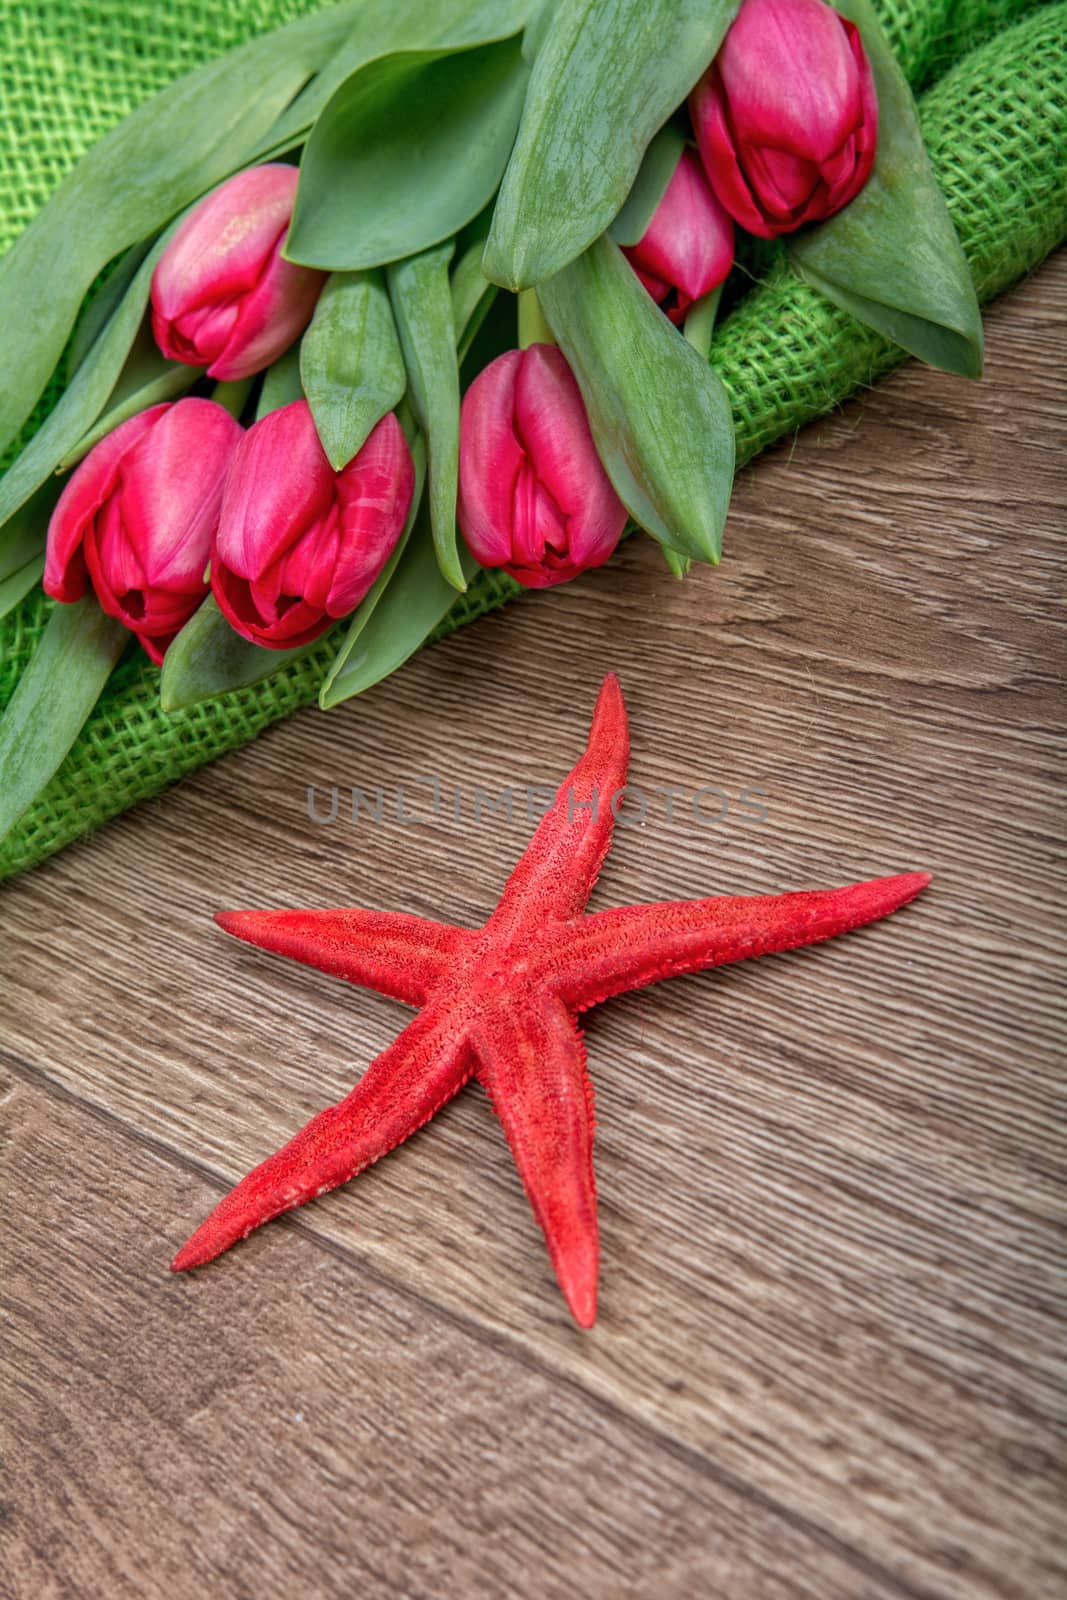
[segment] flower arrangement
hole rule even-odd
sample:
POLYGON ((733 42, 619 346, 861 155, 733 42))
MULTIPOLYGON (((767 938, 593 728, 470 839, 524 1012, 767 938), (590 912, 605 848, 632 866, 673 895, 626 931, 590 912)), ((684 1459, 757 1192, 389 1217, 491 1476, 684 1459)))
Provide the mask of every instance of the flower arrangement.
POLYGON ((316 693, 328 709, 381 679, 437 631, 524 586, 555 584, 608 559, 628 525, 655 538, 674 573, 718 559, 735 462, 909 352, 955 374, 978 376, 983 348, 978 301, 1039 260, 1065 232, 1063 204, 1046 181, 1049 111, 1062 78, 1062 8, 976 2, 951 29, 936 5, 891 12, 892 44, 869 0, 457 0, 347 1, 257 39, 188 76, 143 106, 86 155, 0 264, 0 341, 9 378, 0 401, 0 442, 15 440, 65 348, 66 391, 0 480, 0 700, 0 870, 12 870, 316 693), (149 731, 104 800, 87 800, 78 770, 100 727, 128 723, 133 704, 149 731), (901 61, 918 81, 944 48, 961 60, 917 111, 901 61), (1012 149, 987 143, 991 116, 1012 125, 1012 149), (805 365, 804 336, 816 328, 823 346, 805 365), (955 200, 956 231, 928 144, 955 200))

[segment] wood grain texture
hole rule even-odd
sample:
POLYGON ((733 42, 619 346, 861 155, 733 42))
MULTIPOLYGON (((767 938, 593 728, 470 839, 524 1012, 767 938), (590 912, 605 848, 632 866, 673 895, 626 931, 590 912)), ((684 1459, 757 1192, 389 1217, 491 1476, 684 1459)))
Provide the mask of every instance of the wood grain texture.
POLYGON ((54 1095, 18 1080, 4 1085, 12 1176, 8 1203, 33 1221, 5 1278, 8 1359, 21 1373, 5 1405, 6 1594, 145 1600, 201 1595, 262 1596, 289 1586, 328 1600, 358 1593, 436 1600, 444 1594, 511 1600, 529 1574, 533 1592, 546 1596, 694 1595, 710 1565, 734 1591, 785 1600, 892 1598, 894 1589, 813 1531, 788 1523, 744 1487, 728 1484, 595 1401, 425 1306, 289 1232, 273 1272, 191 1301, 180 1281, 161 1276, 170 1218, 192 1192, 207 1207, 213 1188, 167 1156, 54 1095))
MULTIPOLYGON (((684 1460, 686 1472, 752 1495, 776 1518, 767 1561, 723 1578, 714 1539, 705 1551, 704 1591, 758 1600, 776 1579, 846 1593, 1031 1600, 1060 1593, 1067 1566, 1055 1516, 1063 1430, 1062 818, 1056 779, 1062 740, 1062 348, 1067 282, 1062 258, 990 313, 988 380, 971 386, 911 367, 740 477, 722 569, 675 584, 649 542, 632 541, 609 568, 565 589, 527 598, 423 654, 385 685, 335 713, 305 713, 0 892, 6 1051, 45 1095, 54 1085, 180 1161, 153 1229, 159 1278, 141 1260, 139 1295, 115 1304, 116 1327, 152 1312, 156 1293, 237 1361, 226 1329, 235 1307, 272 1302, 281 1329, 324 1274, 361 1296, 389 1291, 430 1341, 446 1326, 684 1460), (600 674, 619 670, 633 721, 632 779, 649 802, 645 819, 620 829, 594 902, 813 886, 925 866, 935 886, 897 918, 829 945, 680 981, 615 1002, 589 1017, 604 1255, 600 1321, 591 1336, 571 1328, 501 1135, 483 1096, 469 1089, 402 1149, 349 1186, 260 1234, 185 1284, 165 1283, 164 1264, 219 1191, 349 1085, 408 1015, 399 1006, 225 940, 209 913, 240 905, 369 903, 475 923, 487 913, 531 829, 522 809, 475 820, 474 791, 556 784, 580 749, 600 674), (306 785, 384 788, 386 818, 316 825, 306 815, 306 785), (698 825, 689 806, 700 788, 727 791, 726 819, 698 825), (430 777, 463 794, 459 814, 431 815, 430 777), (763 822, 738 803, 743 789, 762 789, 763 822), (417 822, 395 817, 398 786, 417 822), (672 817, 655 786, 677 788, 672 817)), ((302 1349, 279 1353, 266 1410, 329 1360, 328 1317, 306 1323, 302 1349)), ((413 1372, 380 1439, 392 1471, 432 1394, 413 1372)), ((637 1479, 603 1443, 586 1458, 630 1529, 637 1479)), ((376 1386, 382 1334, 372 1310, 351 1334, 350 1364, 365 1400, 376 1386)), ((535 1449, 502 1455, 500 1471, 573 1505, 589 1488, 553 1483, 535 1449)), ((459 1540, 444 1559, 449 1594, 490 1578, 485 1550, 459 1540)), ((221 1452, 233 1414, 207 1404, 204 1433, 221 1452)), ((314 1571, 314 1541, 293 1539, 293 1571, 314 1571)), ((678 1539, 646 1522, 639 1537, 667 1553, 678 1539)), ((77 1427, 99 1434, 100 1400, 87 1398, 77 1427)), ((30 1263, 40 1305, 41 1327, 59 1313, 30 1263)), ((694 1515, 680 1539, 695 1562, 703 1546, 694 1515)), ((133 1200, 119 1264, 137 1247, 133 1200)), ((65 1269, 74 1294, 81 1247, 71 1242, 65 1269)), ((90 1180, 78 1225, 94 1237, 90 1180)), ((186 1493, 208 1480, 187 1455, 186 1493)), ((510 1592, 547 1593, 537 1572, 510 1592)))

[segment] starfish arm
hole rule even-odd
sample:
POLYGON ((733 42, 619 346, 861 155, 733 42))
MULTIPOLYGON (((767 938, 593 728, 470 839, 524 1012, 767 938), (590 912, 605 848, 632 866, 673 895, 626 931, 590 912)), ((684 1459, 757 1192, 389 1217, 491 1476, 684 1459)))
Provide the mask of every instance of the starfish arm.
POLYGON ((916 872, 873 880, 834 889, 748 897, 723 897, 623 907, 584 917, 576 923, 559 952, 549 957, 554 968, 553 987, 565 1005, 578 1012, 614 995, 676 975, 819 942, 889 915, 919 894, 930 881, 930 874, 916 872))
POLYGON ((250 1172, 220 1203, 174 1258, 171 1270, 182 1271, 207 1263, 269 1220, 339 1186, 382 1157, 422 1126, 469 1079, 475 1062, 449 1008, 430 1008, 420 1013, 371 1064, 357 1086, 344 1100, 318 1114, 285 1146, 250 1172))
POLYGON ((422 1006, 449 970, 450 963, 465 935, 465 930, 408 914, 345 908, 325 910, 251 910, 216 913, 215 920, 225 931, 246 942, 289 957, 411 1005, 422 1006))
POLYGON ((617 676, 606 675, 598 697, 586 751, 564 781, 507 884, 489 925, 504 935, 550 917, 569 918, 584 908, 610 844, 614 819, 612 800, 625 785, 629 753, 629 741, 626 714, 617 676))
POLYGON ((533 1211, 544 1233, 555 1274, 577 1324, 586 1329, 595 1321, 599 1247, 592 1149, 594 1126, 592 1085, 586 1069, 583 1039, 573 1017, 556 1001, 550 999, 517 1011, 500 1007, 483 1014, 471 1035, 477 1061, 475 1073, 485 1088, 500 1119, 533 1211))

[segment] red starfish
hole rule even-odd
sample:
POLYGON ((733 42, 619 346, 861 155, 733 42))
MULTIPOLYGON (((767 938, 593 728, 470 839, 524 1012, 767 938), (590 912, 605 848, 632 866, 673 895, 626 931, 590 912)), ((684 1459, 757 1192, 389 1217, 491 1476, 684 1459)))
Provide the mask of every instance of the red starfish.
POLYGON ((610 996, 671 976, 826 939, 887 915, 915 897, 930 882, 929 873, 911 873, 824 891, 630 905, 589 915, 584 909, 610 842, 614 817, 611 801, 624 787, 630 746, 619 680, 609 674, 601 688, 586 752, 562 785, 485 926, 472 931, 408 915, 351 909, 228 912, 215 918, 227 932, 421 1008, 418 1015, 372 1064, 347 1098, 314 1117, 287 1145, 256 1168, 226 1196, 173 1259, 175 1272, 202 1265, 272 1218, 342 1184, 413 1134, 475 1074, 487 1090, 501 1121, 570 1310, 581 1327, 591 1327, 596 1315, 598 1236, 592 1153, 594 1102, 577 1014, 610 996))

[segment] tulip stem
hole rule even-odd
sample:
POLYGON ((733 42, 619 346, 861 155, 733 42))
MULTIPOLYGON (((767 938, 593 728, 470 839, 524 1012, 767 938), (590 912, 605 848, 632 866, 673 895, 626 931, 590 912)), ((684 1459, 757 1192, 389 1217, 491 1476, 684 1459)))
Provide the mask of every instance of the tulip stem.
POLYGON ((235 420, 239 421, 251 391, 253 378, 216 383, 211 398, 226 409, 235 420))
POLYGON ((535 290, 531 288, 521 291, 518 296, 518 340, 519 348, 524 350, 535 344, 550 344, 554 346, 557 342, 545 317, 535 290))
POLYGON ((408 397, 406 394, 395 409, 395 414, 403 432, 409 448, 413 450, 421 431, 408 397))
POLYGON ((704 359, 708 359, 723 286, 720 284, 692 305, 686 317, 684 327, 684 336, 687 341, 704 359))
POLYGON ((300 344, 292 346, 267 369, 255 410, 255 420, 259 421, 272 412, 293 403, 304 395, 300 371, 300 344))

